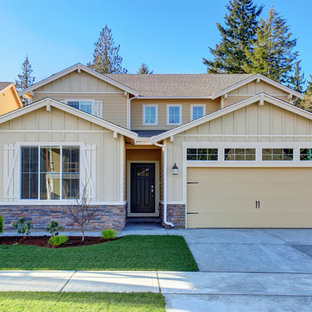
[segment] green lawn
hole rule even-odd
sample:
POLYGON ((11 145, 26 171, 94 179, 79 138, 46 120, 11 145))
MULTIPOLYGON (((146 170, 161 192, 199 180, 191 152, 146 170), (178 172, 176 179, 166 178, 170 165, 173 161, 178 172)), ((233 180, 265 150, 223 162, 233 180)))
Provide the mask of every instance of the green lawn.
POLYGON ((191 271, 197 271, 198 267, 183 237, 179 236, 142 236, 130 235, 118 240, 105 243, 80 247, 76 247, 53 249, 34 246, 20 245, 0 245, 0 269, 39 269, 62 270, 146 270, 191 271))
POLYGON ((162 294, 144 293, 63 293, 41 292, 0 292, 0 311, 3 312, 59 312, 109 312, 107 311, 114 312, 146 312, 150 311, 161 312, 165 312, 165 302, 162 294))

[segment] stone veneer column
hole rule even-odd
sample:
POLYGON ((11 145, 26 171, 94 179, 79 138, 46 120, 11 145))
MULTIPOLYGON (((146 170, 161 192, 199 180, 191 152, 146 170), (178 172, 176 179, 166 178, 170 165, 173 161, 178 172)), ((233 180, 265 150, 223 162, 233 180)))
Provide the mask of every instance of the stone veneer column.
MULTIPOLYGON (((167 219, 168 221, 173 223, 176 229, 177 228, 185 228, 185 205, 181 204, 175 205, 170 204, 168 205, 167 206, 167 219)), ((164 205, 162 204, 160 204, 160 216, 162 224, 164 227, 168 227, 168 226, 164 224, 163 219, 164 221, 163 208, 164 210, 164 205)))

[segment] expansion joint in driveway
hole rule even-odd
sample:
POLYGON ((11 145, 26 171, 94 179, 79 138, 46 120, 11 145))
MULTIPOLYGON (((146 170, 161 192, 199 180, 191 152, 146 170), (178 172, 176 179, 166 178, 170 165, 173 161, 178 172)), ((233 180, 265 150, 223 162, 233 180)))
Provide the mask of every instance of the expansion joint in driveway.
POLYGON ((74 275, 75 273, 76 275, 77 270, 75 270, 67 280, 63 286, 60 290, 59 292, 62 292, 67 285, 70 281, 74 275))

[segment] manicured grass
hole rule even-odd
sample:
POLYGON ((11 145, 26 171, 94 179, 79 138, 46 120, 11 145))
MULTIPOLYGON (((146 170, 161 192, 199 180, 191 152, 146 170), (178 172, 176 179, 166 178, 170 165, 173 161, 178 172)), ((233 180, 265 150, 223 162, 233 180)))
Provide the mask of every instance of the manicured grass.
POLYGON ((0 292, 0 311, 3 312, 60 312, 107 312, 148 312, 150 311, 161 312, 165 311, 165 302, 163 296, 160 294, 146 293, 63 293, 41 292, 0 292))
POLYGON ((115 241, 99 244, 80 247, 63 248, 55 249, 34 246, 20 245, 0 245, 0 269, 40 269, 63 270, 147 270, 180 271, 197 271, 198 267, 183 237, 179 236, 142 236, 130 235, 115 241))

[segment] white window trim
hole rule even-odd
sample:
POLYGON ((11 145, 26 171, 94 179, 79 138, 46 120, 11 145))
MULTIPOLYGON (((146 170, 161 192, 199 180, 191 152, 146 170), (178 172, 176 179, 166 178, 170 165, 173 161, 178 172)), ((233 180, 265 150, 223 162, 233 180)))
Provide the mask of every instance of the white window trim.
POLYGON ((312 161, 300 161, 300 148, 312 148, 312 142, 183 142, 183 161, 186 167, 312 167, 312 161), (256 161, 224 161, 224 148, 256 148, 256 161), (281 161, 262 161, 262 148, 292 148, 294 152, 293 160, 281 161), (187 148, 218 148, 218 161, 201 161, 187 160, 187 148))
POLYGON ((150 126, 158 125, 158 104, 143 104, 142 107, 142 124, 145 125, 152 125, 150 126), (155 110, 156 117, 155 115, 155 123, 146 123, 145 120, 145 108, 147 107, 153 107, 157 108, 155 110))
POLYGON ((171 126, 172 125, 181 125, 182 123, 182 104, 167 104, 167 116, 166 121, 167 119, 167 125, 171 126), (169 108, 172 107, 179 107, 179 122, 177 123, 170 123, 169 120, 169 108))
POLYGON ((207 115, 206 114, 206 104, 191 104, 190 107, 190 111, 191 121, 196 120, 193 117, 193 108, 196 107, 203 107, 203 116, 207 115))
MULTIPOLYGON (((91 114, 93 115, 94 114, 94 110, 95 100, 93 99, 85 99, 79 98, 81 99, 76 99, 68 98, 70 99, 65 99, 64 101, 68 106, 69 104, 67 103, 72 101, 75 102, 79 102, 79 106, 80 106, 80 102, 83 101, 92 102, 92 110, 91 114)), ((80 110, 80 107, 79 108, 80 110)))
MULTIPOLYGON (((77 142, 60 142, 62 143, 55 142, 51 143, 51 142, 42 143, 44 142, 37 143, 39 142, 18 142, 17 145, 19 152, 19 158, 18 162, 19 168, 18 173, 19 179, 18 202, 21 203, 30 204, 34 202, 37 203, 56 204, 61 202, 72 203, 77 203, 77 200, 78 199, 51 199, 47 200, 43 199, 40 199, 40 160, 40 148, 43 146, 60 147, 62 154, 62 146, 74 146, 79 147, 79 173, 80 189, 82 186, 81 181, 82 163, 81 159, 82 155, 82 149, 83 143, 77 142), (38 199, 21 199, 21 184, 22 183, 21 174, 22 165, 21 150, 22 147, 26 147, 28 146, 38 147, 39 159, 38 157, 39 162, 38 167, 39 170, 38 175, 38 199)), ((62 161, 60 164, 60 177, 62 177, 62 161)), ((60 178, 60 189, 62 191, 62 179, 60 178)), ((81 200, 81 191, 79 196, 78 200, 81 200)), ((61 193, 60 192, 62 198, 62 192, 61 193)))

